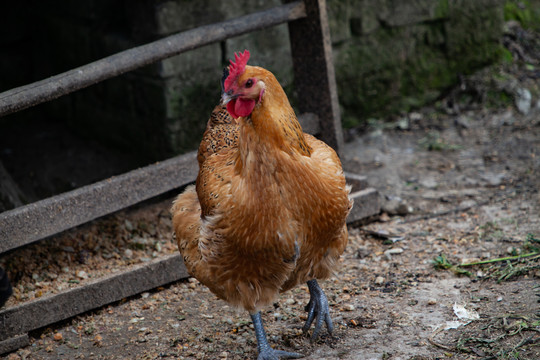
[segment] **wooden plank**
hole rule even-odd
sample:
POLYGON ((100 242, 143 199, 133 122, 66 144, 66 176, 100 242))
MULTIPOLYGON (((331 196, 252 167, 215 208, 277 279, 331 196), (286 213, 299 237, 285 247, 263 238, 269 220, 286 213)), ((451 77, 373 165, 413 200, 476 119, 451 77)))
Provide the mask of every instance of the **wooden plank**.
POLYGON ((180 254, 169 255, 132 269, 98 279, 83 286, 71 289, 61 293, 45 297, 0 311, 0 340, 4 340, 51 324, 122 299, 178 280, 189 276, 186 270, 180 254))
POLYGON ((0 340, 0 355, 17 350, 17 349, 30 345, 29 337, 28 334, 23 334, 4 340, 0 340))
POLYGON ((304 0, 307 17, 293 21, 288 24, 293 59, 295 91, 298 95, 297 102, 300 112, 305 113, 315 113, 320 119, 320 138, 340 153, 344 143, 341 122, 334 67, 332 57, 332 49, 325 0, 304 0))
POLYGON ((187 184, 195 180, 198 169, 195 152, 191 152, 139 169, 89 185, 18 208, 4 212, 0 214, 0 253, 16 248, 87 222, 102 216, 119 210, 187 184))
POLYGON ((16 88, 0 94, 0 117, 50 100, 89 86, 106 79, 114 77, 142 66, 206 45, 224 40, 228 38, 280 24, 306 16, 304 5, 302 1, 297 1, 274 8, 240 17, 223 22, 200 27, 164 38, 151 43, 130 49, 88 64, 38 82, 16 88))

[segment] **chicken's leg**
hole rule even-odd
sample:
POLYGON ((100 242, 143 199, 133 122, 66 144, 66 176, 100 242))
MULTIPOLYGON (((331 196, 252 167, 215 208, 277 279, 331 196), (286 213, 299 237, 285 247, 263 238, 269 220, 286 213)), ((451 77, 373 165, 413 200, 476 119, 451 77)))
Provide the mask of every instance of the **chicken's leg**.
POLYGON ((280 350, 275 350, 271 348, 268 342, 262 321, 260 311, 254 314, 250 314, 251 316, 255 331, 258 347, 258 360, 278 360, 281 358, 289 359, 292 358, 300 358, 304 356, 298 353, 288 352, 280 350))
POLYGON ((333 330, 333 325, 330 317, 328 301, 323 291, 318 284, 317 280, 313 279, 313 280, 306 281, 310 292, 310 300, 305 309, 308 313, 308 317, 302 331, 306 334, 313 322, 316 318, 315 328, 310 341, 313 341, 317 338, 323 323, 323 321, 325 322, 329 333, 331 334, 333 330))

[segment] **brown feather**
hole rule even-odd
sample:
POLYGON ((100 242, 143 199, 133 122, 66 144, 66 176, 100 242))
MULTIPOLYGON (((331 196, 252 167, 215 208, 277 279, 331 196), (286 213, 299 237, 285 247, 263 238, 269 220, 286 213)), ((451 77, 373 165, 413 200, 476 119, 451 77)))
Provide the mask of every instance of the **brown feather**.
POLYGON ((246 70, 238 79, 239 83, 253 76, 265 83, 264 96, 248 118, 232 119, 221 106, 216 107, 212 114, 198 152, 200 169, 196 185, 189 188, 175 200, 172 210, 174 227, 179 247, 189 272, 219 297, 234 305, 252 312, 272 303, 279 293, 311 279, 325 279, 331 275, 347 243, 346 217, 352 205, 339 159, 332 149, 312 136, 304 134, 282 88, 271 73, 259 67, 246 66, 246 70), (295 246, 299 248, 299 258, 296 253, 295 246))

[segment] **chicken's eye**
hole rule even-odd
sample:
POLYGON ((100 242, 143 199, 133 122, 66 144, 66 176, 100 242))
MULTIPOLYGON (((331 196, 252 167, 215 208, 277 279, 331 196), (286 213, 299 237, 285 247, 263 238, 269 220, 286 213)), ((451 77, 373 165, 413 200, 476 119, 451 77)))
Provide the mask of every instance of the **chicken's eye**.
POLYGON ((253 80, 252 79, 248 79, 246 82, 245 86, 246 88, 250 88, 253 84, 253 80))

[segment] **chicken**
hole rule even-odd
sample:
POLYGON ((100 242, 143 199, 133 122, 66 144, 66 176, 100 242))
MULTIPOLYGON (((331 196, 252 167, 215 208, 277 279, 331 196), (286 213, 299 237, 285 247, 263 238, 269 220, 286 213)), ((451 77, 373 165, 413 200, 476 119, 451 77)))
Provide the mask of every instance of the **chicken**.
POLYGON ((222 103, 213 110, 198 151, 199 172, 195 186, 189 186, 177 197, 172 206, 173 224, 179 248, 189 272, 216 295, 230 304, 248 310, 254 325, 260 359, 298 358, 301 354, 272 349, 268 343, 259 311, 272 304, 280 293, 306 282, 310 293, 310 301, 306 307, 308 318, 303 329, 306 334, 315 320, 312 340, 316 339, 324 322, 330 334, 333 329, 327 298, 316 280, 329 278, 334 272, 339 258, 346 246, 348 237, 346 218, 352 206, 340 161, 335 151, 323 142, 303 132, 285 93, 273 74, 263 68, 246 65, 250 55, 246 49, 225 69, 222 81, 222 103))

